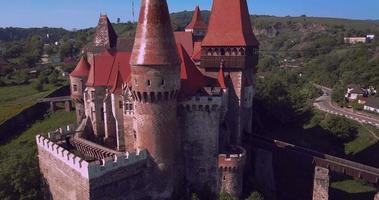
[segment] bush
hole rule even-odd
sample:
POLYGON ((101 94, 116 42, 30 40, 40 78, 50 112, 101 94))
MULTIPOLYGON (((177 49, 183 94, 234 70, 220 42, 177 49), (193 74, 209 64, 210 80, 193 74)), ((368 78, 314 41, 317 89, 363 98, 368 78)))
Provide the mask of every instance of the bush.
POLYGON ((14 78, 17 84, 22 85, 20 84, 25 84, 29 82, 29 75, 27 71, 25 70, 20 70, 16 72, 14 76, 14 78))
POLYGON ((344 106, 346 104, 345 93, 346 92, 344 87, 340 85, 336 85, 333 89, 332 97, 331 95, 333 101, 337 103, 339 104, 337 105, 344 106))
POLYGON ((362 111, 364 107, 362 106, 364 105, 357 103, 359 102, 355 102, 352 104, 352 108, 357 111, 362 111))
POLYGON ((41 92, 43 89, 43 82, 39 81, 41 80, 37 80, 33 82, 32 85, 33 89, 34 89, 39 92, 41 92))
POLYGON ((321 125, 327 130, 331 132, 334 136, 341 140, 346 142, 349 141, 353 140, 356 136, 358 132, 357 131, 357 127, 355 123, 342 117, 330 116, 328 116, 322 123, 321 125))
POLYGON ((0 86, 5 86, 6 84, 4 79, 2 78, 0 78, 0 86))
POLYGON ((228 193, 227 192, 223 192, 220 194, 220 198, 218 199, 223 200, 237 200, 235 198, 228 193))
POLYGON ((197 195, 193 193, 191 197, 191 200, 200 200, 197 195))
POLYGON ((264 198, 262 194, 256 191, 252 193, 246 200, 264 200, 264 198))
POLYGON ((48 79, 49 83, 56 85, 59 81, 58 79, 59 77, 59 72, 56 70, 55 70, 49 75, 48 79))

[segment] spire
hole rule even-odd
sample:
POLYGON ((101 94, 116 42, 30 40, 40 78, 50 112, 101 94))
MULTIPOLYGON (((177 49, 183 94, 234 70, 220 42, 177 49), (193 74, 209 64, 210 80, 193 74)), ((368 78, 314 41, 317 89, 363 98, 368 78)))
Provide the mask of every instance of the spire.
POLYGON ((81 57, 80 61, 79 62, 74 70, 70 75, 74 77, 87 77, 89 76, 90 66, 90 65, 85 57, 81 57))
POLYGON ((224 66, 224 61, 222 60, 220 64, 220 70, 219 70, 217 78, 221 88, 223 89, 227 89, 225 80, 223 68, 224 66))
POLYGON ((246 0, 214 0, 213 3, 210 19, 208 27, 208 32, 202 43, 203 46, 259 46, 258 42, 255 37, 253 31, 248 8, 246 0))
POLYGON ((118 37, 107 15, 102 15, 101 13, 100 17, 93 42, 95 47, 103 47, 108 49, 115 48, 116 48, 117 44, 118 37))
POLYGON ((206 30, 207 28, 207 24, 204 23, 201 16, 201 12, 199 6, 196 6, 193 17, 192 18, 191 22, 187 25, 186 29, 199 29, 206 30))
POLYGON ((133 65, 178 65, 180 62, 173 33, 167 4, 166 0, 142 0, 141 3, 140 15, 135 40, 134 47, 132 52, 131 63, 133 65))

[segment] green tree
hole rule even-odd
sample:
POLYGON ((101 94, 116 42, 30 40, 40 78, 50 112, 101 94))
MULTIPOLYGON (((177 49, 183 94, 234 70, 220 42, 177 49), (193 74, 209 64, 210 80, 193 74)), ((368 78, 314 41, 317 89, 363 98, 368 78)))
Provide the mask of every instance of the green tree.
POLYGON ((37 80, 33 82, 32 85, 33 89, 34 89, 39 92, 41 92, 43 89, 43 82, 39 81, 41 80, 37 80))
POLYGON ((333 101, 337 103, 341 106, 344 106, 346 103, 345 94, 346 90, 343 86, 338 84, 339 85, 336 85, 333 89, 332 97, 331 95, 333 101))
POLYGON ((264 200, 264 198, 262 194, 256 191, 252 193, 246 200, 264 200))
POLYGON ((16 83, 20 85, 23 84, 28 83, 29 81, 29 75, 27 71, 28 70, 18 70, 15 74, 13 78, 15 79, 16 83))
POLYGON ((220 196, 219 200, 236 200, 233 196, 226 192, 222 192, 220 195, 220 196))
POLYGON ((342 117, 332 116, 328 116, 321 124, 324 128, 330 132, 339 139, 346 142, 351 140, 355 138, 358 132, 357 131, 357 127, 355 123, 342 117))
POLYGON ((53 70, 53 72, 49 75, 48 79, 49 83, 56 85, 59 81, 59 72, 57 70, 53 70))
POLYGON ((363 105, 358 103, 359 102, 355 102, 352 104, 352 108, 357 111, 359 111, 363 110, 363 105))
POLYGON ((61 59, 63 59, 68 57, 72 57, 73 49, 73 44, 71 42, 67 41, 66 42, 62 42, 64 43, 60 46, 60 50, 59 52, 61 59))
POLYGON ((191 200, 200 200, 196 194, 194 192, 191 196, 191 200))

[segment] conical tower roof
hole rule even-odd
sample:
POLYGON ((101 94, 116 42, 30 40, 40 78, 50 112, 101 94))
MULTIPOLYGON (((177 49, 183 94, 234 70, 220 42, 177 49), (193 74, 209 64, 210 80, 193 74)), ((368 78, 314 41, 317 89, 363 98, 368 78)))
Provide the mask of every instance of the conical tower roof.
POLYGON ((193 17, 192 18, 191 22, 187 25, 186 29, 201 29, 203 30, 207 29, 207 24, 203 22, 201 15, 200 9, 199 6, 196 6, 193 17))
POLYGON ((170 17, 166 0, 142 0, 141 3, 140 15, 133 49, 131 59, 131 65, 168 65, 179 64, 180 62, 172 29, 170 17))
POLYGON ((203 46, 257 46, 259 45, 254 35, 251 22, 248 8, 246 0, 214 0, 213 3, 210 19, 208 27, 208 32, 202 43, 203 46))
POLYGON ((72 73, 71 72, 70 76, 77 77, 88 77, 89 75, 90 69, 90 65, 85 57, 81 57, 80 61, 79 62, 72 73))
POLYGON ((103 47, 108 49, 115 48, 116 48, 117 44, 118 37, 107 15, 100 15, 100 17, 94 38, 93 45, 96 47, 103 47))

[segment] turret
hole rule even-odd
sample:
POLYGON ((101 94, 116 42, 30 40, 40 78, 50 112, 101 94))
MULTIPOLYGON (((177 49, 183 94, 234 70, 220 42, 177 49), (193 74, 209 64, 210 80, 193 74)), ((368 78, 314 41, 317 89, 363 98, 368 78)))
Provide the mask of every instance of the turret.
POLYGON ((88 59, 88 60, 92 66, 93 65, 92 60, 93 62, 93 57, 100 54, 105 50, 113 50, 117 49, 118 37, 107 15, 103 15, 101 14, 97 25, 92 44, 87 47, 86 51, 88 59))
POLYGON ((186 26, 185 31, 193 33, 195 43, 197 41, 201 41, 204 37, 207 31, 207 25, 203 20, 201 14, 201 12, 199 7, 198 5, 195 9, 194 14, 190 23, 186 26))
POLYGON ((226 192, 232 195, 233 197, 240 198, 242 194, 243 174, 246 161, 246 151, 242 147, 236 146, 231 146, 224 151, 225 153, 219 155, 219 175, 221 188, 221 192, 226 192))
POLYGON ((95 47, 102 47, 108 49, 112 49, 116 48, 117 44, 118 37, 114 29, 113 28, 111 23, 107 15, 100 15, 100 18, 96 30, 94 38, 93 43, 95 47))
POLYGON ((85 118, 84 101, 84 96, 85 84, 87 81, 89 75, 90 67, 90 66, 85 57, 82 57, 74 70, 70 75, 71 95, 72 99, 74 100, 76 109, 77 122, 79 125, 84 118, 85 118))
POLYGON ((136 147, 140 149, 146 149, 151 157, 152 164, 155 166, 153 182, 154 187, 151 193, 155 195, 154 198, 169 199, 175 187, 180 185, 175 183, 178 176, 178 166, 180 139, 177 129, 177 97, 180 86, 180 62, 172 30, 168 8, 166 0, 142 0, 139 19, 134 46, 131 58, 132 73, 131 77, 132 93, 134 97, 134 128, 136 139, 136 147))

